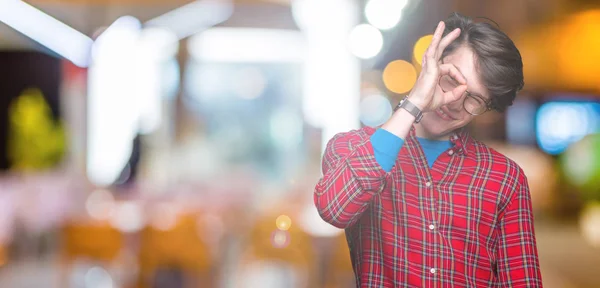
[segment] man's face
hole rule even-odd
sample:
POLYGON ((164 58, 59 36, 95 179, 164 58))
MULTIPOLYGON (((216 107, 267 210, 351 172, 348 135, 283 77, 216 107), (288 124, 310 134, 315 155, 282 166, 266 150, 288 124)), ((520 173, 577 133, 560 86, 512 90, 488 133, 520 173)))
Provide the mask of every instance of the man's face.
MULTIPOLYGON (((447 139, 454 131, 467 125, 475 117, 464 110, 463 103, 466 96, 466 92, 462 97, 455 101, 443 106, 437 110, 425 113, 420 123, 416 127, 418 136, 437 140, 447 139)), ((481 81, 476 68, 476 60, 472 51, 467 46, 461 46, 451 54, 444 58, 443 62, 449 64, 453 64, 465 78, 467 82, 467 91, 472 94, 478 95, 487 101, 490 97, 487 90, 481 81)), ((438 88, 435 93, 444 93, 438 83, 438 88)))

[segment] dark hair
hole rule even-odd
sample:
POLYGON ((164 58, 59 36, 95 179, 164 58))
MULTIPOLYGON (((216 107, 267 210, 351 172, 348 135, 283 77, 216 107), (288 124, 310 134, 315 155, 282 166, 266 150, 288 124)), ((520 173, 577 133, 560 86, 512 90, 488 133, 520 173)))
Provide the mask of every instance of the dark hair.
POLYGON ((457 28, 461 29, 460 36, 448 46, 443 52, 442 57, 446 57, 452 53, 458 48, 465 45, 471 49, 475 55, 478 72, 491 97, 491 108, 502 113, 507 107, 512 105, 518 91, 524 87, 522 59, 520 53, 513 42, 504 32, 500 31, 496 24, 491 24, 487 22, 476 22, 472 19, 458 13, 454 13, 445 20, 444 36, 457 28))

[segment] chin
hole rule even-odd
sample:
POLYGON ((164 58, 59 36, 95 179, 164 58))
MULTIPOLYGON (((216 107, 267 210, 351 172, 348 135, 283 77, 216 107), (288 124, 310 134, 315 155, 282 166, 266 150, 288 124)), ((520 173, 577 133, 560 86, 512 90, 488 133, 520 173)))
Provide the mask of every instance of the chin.
POLYGON ((427 138, 436 139, 441 139, 445 138, 449 136, 456 130, 466 125, 466 123, 463 124, 464 121, 456 120, 448 120, 442 119, 436 115, 431 113, 426 113, 423 117, 422 121, 420 123, 421 129, 423 133, 427 138))

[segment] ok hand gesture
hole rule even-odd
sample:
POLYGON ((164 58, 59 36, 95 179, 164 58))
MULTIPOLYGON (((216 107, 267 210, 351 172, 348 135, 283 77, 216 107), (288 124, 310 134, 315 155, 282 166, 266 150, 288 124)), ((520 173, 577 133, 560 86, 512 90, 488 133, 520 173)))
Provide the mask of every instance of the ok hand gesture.
POLYGON ((445 27, 445 24, 442 20, 438 25, 434 33, 431 43, 423 56, 422 69, 413 89, 408 96, 411 102, 424 112, 433 111, 444 105, 460 99, 467 89, 466 82, 463 76, 453 64, 441 64, 441 56, 446 47, 460 35, 461 31, 457 28, 442 38, 445 27), (439 86, 439 78, 447 74, 457 81, 459 85, 451 91, 443 92, 439 86))

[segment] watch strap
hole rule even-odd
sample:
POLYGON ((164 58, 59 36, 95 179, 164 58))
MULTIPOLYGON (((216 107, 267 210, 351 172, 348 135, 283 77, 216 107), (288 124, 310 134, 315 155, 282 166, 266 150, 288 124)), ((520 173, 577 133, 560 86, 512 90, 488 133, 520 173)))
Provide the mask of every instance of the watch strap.
POLYGON ((419 123, 421 121, 423 114, 421 110, 418 107, 408 100, 407 96, 398 104, 394 110, 395 111, 396 111, 400 108, 404 109, 408 112, 415 117, 415 123, 419 123))

